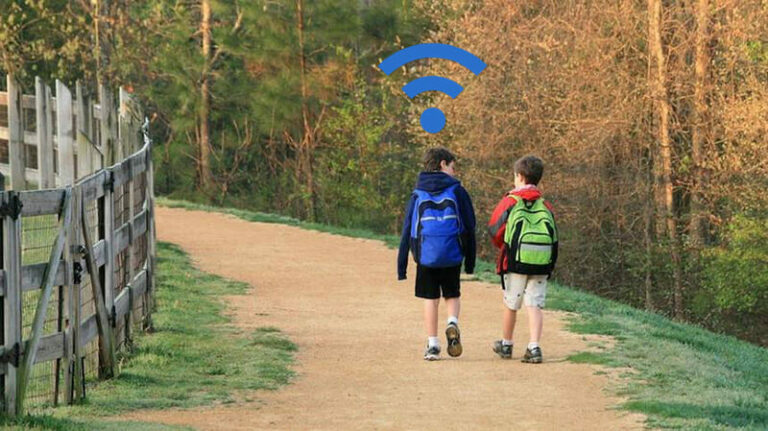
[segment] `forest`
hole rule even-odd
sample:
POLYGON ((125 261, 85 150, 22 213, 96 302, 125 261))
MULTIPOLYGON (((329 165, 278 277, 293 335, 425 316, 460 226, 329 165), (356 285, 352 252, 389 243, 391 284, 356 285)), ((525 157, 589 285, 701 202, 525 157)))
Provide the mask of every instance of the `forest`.
MULTIPOLYGON (((0 75, 12 74, 29 94, 37 77, 73 84, 78 79, 92 88, 122 86, 145 103, 155 144, 156 193, 172 198, 287 215, 309 221, 397 234, 425 149, 440 144, 457 154, 457 175, 474 199, 481 258, 494 260, 484 226, 496 202, 513 186, 512 164, 521 156, 534 153, 546 162, 542 190, 556 208, 562 248, 555 279, 560 283, 768 346, 768 34, 768 4, 758 0, 633 1, 379 0, 0 0, 0 75), (376 66, 391 53, 419 43, 447 43, 470 51, 489 65, 479 77, 449 60, 425 60, 409 64, 388 77, 376 66), (430 92, 410 100, 401 89, 405 83, 426 74, 450 77, 466 88, 457 99, 430 92), (418 115, 428 106, 438 106, 447 116, 447 127, 437 135, 423 132, 418 115)), ((0 156, 9 145, 0 140, 0 156)))

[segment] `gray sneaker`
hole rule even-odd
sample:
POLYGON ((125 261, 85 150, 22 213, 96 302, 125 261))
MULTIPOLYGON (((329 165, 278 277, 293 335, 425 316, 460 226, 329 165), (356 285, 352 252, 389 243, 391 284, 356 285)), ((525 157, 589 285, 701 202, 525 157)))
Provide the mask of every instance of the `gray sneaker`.
POLYGON ((521 361, 525 363, 542 363, 543 361, 542 351, 541 351, 540 347, 535 347, 532 349, 527 349, 525 354, 521 361))
POLYGON ((495 340, 493 347, 493 351, 497 354, 503 359, 511 359, 512 355, 512 351, 513 345, 504 345, 502 340, 495 340))
POLYGON ((450 323, 447 327, 445 332, 447 341, 447 350, 448 354, 452 357, 457 357, 461 355, 463 351, 460 338, 460 332, 458 326, 454 323, 450 323))
POLYGON ((441 351, 439 346, 431 346, 433 347, 428 347, 425 351, 424 355, 424 359, 428 361, 432 361, 439 360, 440 358, 440 353, 441 351))

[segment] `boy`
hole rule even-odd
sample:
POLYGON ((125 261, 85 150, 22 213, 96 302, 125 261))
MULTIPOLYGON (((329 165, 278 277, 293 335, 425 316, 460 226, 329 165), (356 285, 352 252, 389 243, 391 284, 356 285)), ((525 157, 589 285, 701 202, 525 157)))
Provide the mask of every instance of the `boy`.
POLYGON ((541 159, 530 155, 517 160, 514 165, 514 189, 501 199, 491 217, 488 227, 493 244, 499 249, 497 272, 501 277, 505 307, 503 317, 503 338, 494 342, 493 351, 505 360, 512 357, 513 333, 516 321, 516 314, 524 301, 528 311, 530 331, 530 341, 521 362, 530 363, 541 363, 543 359, 539 343, 542 332, 543 322, 542 308, 545 302, 547 282, 557 259, 558 241, 552 206, 544 200, 537 186, 542 176, 544 167, 541 159))
POLYGON ((470 196, 455 177, 455 157, 447 149, 438 147, 427 151, 424 158, 424 171, 419 174, 417 184, 407 205, 398 256, 398 280, 405 280, 409 248, 417 265, 415 296, 424 299, 424 321, 428 337, 424 359, 430 361, 439 359, 441 350, 437 332, 438 307, 441 291, 450 313, 445 332, 447 340, 447 351, 450 356, 459 357, 462 352, 458 322, 460 307, 460 272, 463 259, 466 274, 473 274, 476 254, 475 230, 475 216, 470 196))

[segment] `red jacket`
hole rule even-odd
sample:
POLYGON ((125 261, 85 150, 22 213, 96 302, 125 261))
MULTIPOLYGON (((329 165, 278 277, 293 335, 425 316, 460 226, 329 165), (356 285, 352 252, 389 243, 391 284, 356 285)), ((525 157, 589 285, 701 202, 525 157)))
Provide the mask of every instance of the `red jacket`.
MULTIPOLYGON (((504 237, 506 226, 506 222, 512 207, 517 203, 517 197, 527 200, 538 200, 542 195, 539 189, 534 186, 529 185, 518 189, 512 190, 505 194, 495 208, 488 224, 488 232, 495 247, 499 249, 499 253, 497 260, 496 270, 498 274, 506 273, 507 261, 504 244, 504 237)), ((553 208, 549 201, 545 201, 545 206, 554 214, 553 208)))

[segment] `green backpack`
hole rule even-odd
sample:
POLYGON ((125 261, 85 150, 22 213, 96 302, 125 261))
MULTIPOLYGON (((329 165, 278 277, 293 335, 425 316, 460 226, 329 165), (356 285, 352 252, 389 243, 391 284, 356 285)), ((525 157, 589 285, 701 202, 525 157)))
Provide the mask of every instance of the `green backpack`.
POLYGON ((516 203, 511 209, 507 220, 504 238, 507 254, 507 267, 506 272, 511 272, 532 275, 550 274, 556 261, 558 244, 557 231, 553 215, 544 203, 544 199, 538 199, 534 201, 527 201, 519 197, 516 203))

